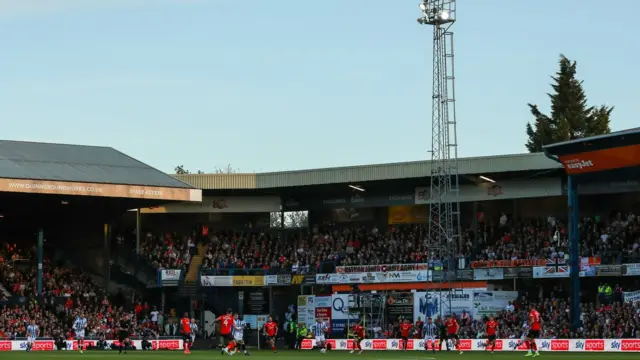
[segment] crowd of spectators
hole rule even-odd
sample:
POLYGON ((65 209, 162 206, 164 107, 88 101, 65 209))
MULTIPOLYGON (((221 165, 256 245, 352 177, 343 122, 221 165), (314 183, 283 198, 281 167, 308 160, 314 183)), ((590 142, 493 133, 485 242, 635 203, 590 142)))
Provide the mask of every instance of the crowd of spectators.
POLYGON ((89 276, 78 269, 72 269, 54 265, 49 261, 45 261, 43 268, 42 297, 37 297, 36 271, 34 249, 25 249, 16 244, 4 245, 0 254, 0 276, 3 286, 19 299, 18 304, 0 301, 0 338, 24 338, 28 321, 33 318, 39 326, 42 337, 48 337, 73 339, 74 333, 71 327, 78 314, 84 314, 88 321, 87 336, 105 340, 113 339, 116 334, 114 327, 125 314, 130 314, 133 321, 132 335, 139 335, 147 328, 160 337, 168 333, 176 335, 175 314, 162 314, 155 308, 133 296, 127 296, 121 291, 112 296, 108 296, 102 287, 89 276))
POLYGON ((162 269, 177 269, 186 268, 189 264, 194 253, 196 244, 193 235, 179 235, 175 232, 171 233, 160 234, 146 233, 144 242, 141 247, 142 254, 152 263, 155 268, 162 269))
MULTIPOLYGON (((204 268, 223 270, 234 269, 284 269, 296 271, 327 271, 321 264, 330 263, 339 266, 392 264, 435 263, 443 258, 441 251, 430 246, 427 226, 423 224, 405 225, 393 225, 380 229, 375 226, 360 226, 353 223, 344 226, 326 226, 281 233, 276 230, 268 231, 220 232, 209 235, 209 248, 205 256, 204 268)), ((468 267, 476 260, 511 260, 568 258, 568 233, 566 222, 558 218, 552 217, 537 219, 513 219, 504 213, 492 220, 482 216, 473 228, 469 227, 464 231, 457 247, 458 264, 468 267)), ((579 225, 582 257, 607 257, 606 262, 620 263, 622 256, 640 256, 640 219, 633 214, 614 213, 608 218, 584 217, 579 225)))

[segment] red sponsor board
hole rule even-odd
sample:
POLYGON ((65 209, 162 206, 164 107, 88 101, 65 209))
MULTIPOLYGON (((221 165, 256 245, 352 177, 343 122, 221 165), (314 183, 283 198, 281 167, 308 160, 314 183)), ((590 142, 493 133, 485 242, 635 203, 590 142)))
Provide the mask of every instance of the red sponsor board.
POLYGON ((551 351, 569 351, 569 340, 551 340, 551 351))
POLYGON ((326 339, 326 345, 332 349, 336 349, 336 340, 332 339, 326 339))
POLYGON ((459 343, 459 350, 462 351, 468 351, 472 350, 472 340, 470 339, 461 339, 459 343))
POLYGON ((328 325, 329 329, 331 328, 331 315, 332 315, 331 311, 331 307, 318 307, 316 308, 315 309, 315 315, 316 319, 321 319, 324 323, 328 325))
MULTIPOLYGON (((90 346, 94 346, 96 345, 96 341, 92 340, 84 340, 83 346, 83 350, 85 350, 90 346)), ((72 350, 78 350, 78 341, 75 341, 75 340, 71 342, 72 344, 72 350)))
POLYGON ((640 339, 623 339, 621 342, 621 351, 640 351, 640 339))
POLYGON ((355 341, 350 339, 348 340, 347 341, 347 349, 351 350, 354 349, 355 349, 355 341))
POLYGON ((588 339, 585 341, 585 345, 584 350, 587 351, 604 351, 605 347, 605 345, 604 340, 600 339, 588 339))
POLYGON ((32 348, 32 351, 53 351, 54 349, 54 342, 52 341, 35 341, 32 348))
POLYGON ((301 344, 301 349, 304 350, 309 350, 313 348, 313 341, 310 339, 304 339, 301 344))
POLYGON ((520 350, 527 350, 527 352, 530 348, 529 345, 525 342, 521 342, 517 349, 520 350))
POLYGON ((180 342, 179 340, 158 340, 152 342, 152 348, 155 350, 177 350, 181 349, 180 342))
POLYGON ((387 340, 383 339, 376 339, 372 340, 372 349, 375 350, 386 350, 387 348, 387 340))
POLYGON ((11 351, 12 349, 12 342, 10 341, 0 341, 0 351, 11 351))
POLYGON ((413 350, 414 348, 414 340, 410 339, 407 342, 407 350, 413 350))
POLYGON ((495 343, 495 350, 498 350, 499 351, 503 349, 503 340, 496 340, 495 343))

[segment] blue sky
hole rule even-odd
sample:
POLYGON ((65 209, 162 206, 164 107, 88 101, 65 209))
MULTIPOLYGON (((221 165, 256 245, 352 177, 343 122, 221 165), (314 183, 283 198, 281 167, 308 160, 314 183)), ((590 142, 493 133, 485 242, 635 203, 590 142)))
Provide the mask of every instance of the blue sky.
MULTIPOLYGON (((178 164, 207 171, 230 164, 242 171, 272 171, 427 159, 430 145, 431 28, 420 27, 415 20, 419 15, 418 0, 241 1, 237 0, 0 0, 0 119, 2 126, 0 138, 112 146, 167 172, 178 164)), ((578 61, 579 77, 583 79, 591 103, 615 105, 612 127, 617 130, 638 126, 640 68, 637 64, 640 0, 621 0, 608 7, 595 0, 459 0, 455 43, 460 154, 464 157, 525 152, 524 126, 531 118, 526 103, 535 102, 548 109, 547 91, 560 53, 578 61)))

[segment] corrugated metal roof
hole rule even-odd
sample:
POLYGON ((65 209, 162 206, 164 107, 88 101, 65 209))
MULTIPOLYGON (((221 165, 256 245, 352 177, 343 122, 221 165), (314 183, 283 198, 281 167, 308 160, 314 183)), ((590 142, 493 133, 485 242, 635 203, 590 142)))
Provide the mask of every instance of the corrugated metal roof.
POLYGON ((40 180, 139 185, 180 188, 191 188, 191 186, 110 147, 105 147, 59 144, 27 142, 0 140, 0 177, 7 178, 40 180))
MULTIPOLYGON (((371 165, 296 171, 258 174, 257 188, 289 187, 296 186, 317 185, 337 183, 354 183, 412 178, 429 177, 431 173, 431 161, 425 161, 371 165)), ((557 163, 551 160, 542 153, 522 154, 467 158, 459 159, 459 175, 474 174, 487 174, 505 172, 552 169, 562 167, 557 163)))
POLYGON ((256 174, 178 174, 174 175, 174 177, 199 189, 213 190, 234 189, 256 189, 256 174))
MULTIPOLYGON (((175 175, 175 177, 196 187, 207 190, 238 189, 259 189, 331 184, 338 183, 354 183, 412 178, 430 177, 431 165, 429 161, 410 162, 331 168, 255 174, 199 174, 175 175)), ((560 168, 560 164, 549 159, 542 153, 467 158, 459 159, 459 171, 460 175, 471 174, 485 174, 533 170, 542 170, 560 168)))

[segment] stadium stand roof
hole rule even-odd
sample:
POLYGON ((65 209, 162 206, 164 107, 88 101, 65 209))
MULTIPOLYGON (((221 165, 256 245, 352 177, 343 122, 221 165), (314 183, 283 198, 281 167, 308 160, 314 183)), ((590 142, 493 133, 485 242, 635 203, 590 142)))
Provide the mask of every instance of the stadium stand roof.
POLYGON ((622 147, 640 143, 640 128, 634 128, 632 129, 624 130, 586 138, 571 140, 544 146, 546 152, 556 156, 561 155, 595 151, 609 148, 622 147))
MULTIPOLYGON (((431 172, 431 161, 414 161, 409 162, 355 166, 252 174, 195 174, 173 175, 179 179, 203 190, 248 189, 264 189, 318 185, 342 184, 346 183, 357 184, 370 181, 379 181, 429 177, 431 172)), ((491 174, 511 172, 552 170, 563 168, 560 164, 546 157, 544 153, 534 153, 532 154, 520 154, 465 158, 459 159, 459 175, 491 174)))
POLYGON ((159 187, 192 189, 192 186, 147 165, 121 152, 109 147, 58 144, 0 140, 0 178, 76 182, 108 184, 154 186, 159 187))
POLYGON ((592 179, 596 177, 609 177, 636 179, 640 171, 640 128, 634 128, 608 134, 573 140, 544 146, 544 150, 547 156, 555 159, 563 165, 568 175, 588 176, 592 179))

